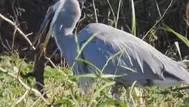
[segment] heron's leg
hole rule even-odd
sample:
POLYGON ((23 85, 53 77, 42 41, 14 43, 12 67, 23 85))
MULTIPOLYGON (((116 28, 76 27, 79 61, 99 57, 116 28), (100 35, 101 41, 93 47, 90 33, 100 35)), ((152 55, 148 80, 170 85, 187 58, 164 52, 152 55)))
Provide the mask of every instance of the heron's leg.
POLYGON ((136 103, 141 105, 139 106, 145 105, 145 102, 142 97, 143 95, 143 90, 140 88, 135 88, 137 87, 134 88, 136 95, 136 96, 141 97, 139 99, 139 103, 136 103))
POLYGON ((142 89, 135 87, 132 89, 128 87, 124 87, 126 90, 127 99, 125 100, 128 102, 133 106, 141 105, 139 106, 141 106, 145 104, 144 100, 142 99, 144 98, 141 98, 143 91, 142 93, 142 89), (134 92, 136 96, 140 97, 139 100, 134 100, 132 93, 134 92))
POLYGON ((136 104, 133 98, 132 93, 133 90, 129 87, 124 87, 126 91, 127 98, 126 101, 130 103, 132 106, 137 106, 134 104, 136 104))
POLYGON ((120 100, 121 93, 120 88, 124 86, 119 83, 114 83, 116 84, 112 87, 111 92, 112 96, 117 100, 120 100))
POLYGON ((82 89, 81 94, 82 97, 87 96, 89 96, 93 94, 94 92, 94 80, 90 78, 79 78, 78 83, 77 83, 80 89, 81 88, 82 89))

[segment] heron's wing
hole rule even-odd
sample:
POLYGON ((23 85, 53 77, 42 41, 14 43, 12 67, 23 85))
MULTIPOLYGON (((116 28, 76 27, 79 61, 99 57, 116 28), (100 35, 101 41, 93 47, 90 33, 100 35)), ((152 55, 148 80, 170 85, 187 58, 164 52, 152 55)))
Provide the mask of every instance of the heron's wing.
POLYGON ((79 34, 79 38, 81 38, 81 41, 92 36, 93 34, 97 34, 91 42, 87 44, 83 51, 83 55, 84 59, 90 62, 96 66, 100 69, 102 69, 105 64, 106 66, 104 70, 104 73, 113 74, 123 74, 128 76, 125 76, 126 80, 131 80, 156 79, 164 79, 167 77, 172 78, 178 80, 183 80, 188 83, 189 83, 189 73, 183 67, 183 66, 167 57, 145 42, 139 39, 128 33, 112 28, 112 27, 100 24, 90 24, 82 30, 79 34), (127 69, 130 68, 136 71, 135 73, 127 69), (114 55, 118 53, 121 52, 120 54, 116 55, 114 55), (110 60, 108 63, 106 61, 110 60))

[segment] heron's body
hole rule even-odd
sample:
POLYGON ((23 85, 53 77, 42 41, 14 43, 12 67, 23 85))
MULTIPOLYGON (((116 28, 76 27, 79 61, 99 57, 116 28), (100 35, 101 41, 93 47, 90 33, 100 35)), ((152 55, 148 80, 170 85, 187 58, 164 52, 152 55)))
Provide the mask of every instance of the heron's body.
MULTIPOLYGON (((153 47, 148 44, 140 39, 136 37, 131 34, 117 29, 103 24, 97 23, 93 23, 88 25, 84 28, 76 35, 78 39, 78 44, 81 48, 85 42, 92 36, 96 36, 85 46, 80 56, 80 57, 96 66, 97 68, 102 69, 110 57, 114 56, 108 63, 104 69, 103 73, 107 74, 124 75, 115 79, 116 82, 124 85, 125 86, 130 86, 137 79, 137 86, 152 85, 161 85, 170 86, 182 82, 189 84, 189 73, 185 67, 184 63, 174 61, 161 53, 153 47), (135 70, 134 72, 126 68, 128 68, 135 70), (120 54, 114 55, 120 52, 120 54)), ((72 32, 76 24, 79 19, 81 13, 79 9, 79 4, 77 0, 60 0, 55 4, 56 6, 51 7, 54 15, 50 24, 50 30, 52 34, 56 41, 56 43, 66 59, 69 65, 72 66, 78 53, 77 52, 77 45, 75 41, 75 38, 72 32), (58 9, 55 8, 59 5, 58 9)), ((82 62, 76 61, 76 63, 73 71, 75 75, 91 73, 95 73, 94 68, 87 64, 82 62)), ((51 20, 48 16, 45 20, 51 20)))
MULTIPOLYGON (((103 24, 93 23, 88 25, 84 28, 78 33, 78 43, 80 47, 92 36, 95 36, 93 40, 86 45, 81 54, 81 58, 88 61, 93 64, 100 69, 104 67, 108 59, 112 56, 121 51, 124 52, 115 56, 110 60, 108 64, 103 71, 106 74, 110 74, 125 75, 125 76, 115 79, 120 83, 126 86, 131 85, 136 80, 138 80, 137 85, 141 86, 146 85, 160 85, 161 87, 160 80, 165 86, 169 86, 177 84, 178 82, 185 81, 189 84, 189 74, 182 63, 173 60, 167 57, 158 51, 153 47, 140 39, 135 37, 131 34, 125 32, 103 24), (124 68, 125 67, 131 68, 137 72, 134 72, 128 69, 124 68), (119 34, 116 33, 119 32, 119 34)), ((76 45, 74 35, 65 37, 70 39, 63 40, 64 38, 60 39, 61 43, 66 42, 70 44, 69 47, 71 48, 60 48, 65 54, 65 58, 69 61, 69 65, 72 65, 77 54, 76 49, 76 45)), ((95 71, 91 70, 89 66, 76 61, 79 65, 76 64, 78 68, 75 69, 74 73, 77 74, 95 73, 95 71)), ((63 47, 65 46, 60 46, 63 47)))

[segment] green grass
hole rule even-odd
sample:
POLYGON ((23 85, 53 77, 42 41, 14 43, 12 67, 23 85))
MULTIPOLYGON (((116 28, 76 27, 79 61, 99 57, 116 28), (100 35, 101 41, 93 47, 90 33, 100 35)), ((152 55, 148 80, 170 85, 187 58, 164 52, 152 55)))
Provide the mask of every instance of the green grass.
POLYGON ((2 69, 0 73, 0 107, 9 107, 13 106, 20 107, 45 107, 50 104, 54 106, 69 107, 81 106, 86 107, 120 107, 137 106, 137 107, 141 106, 146 107, 185 107, 189 106, 189 99, 188 95, 183 91, 170 92, 166 94, 160 94, 160 92, 166 91, 163 89, 158 89, 157 87, 137 88, 133 88, 130 92, 131 95, 129 96, 124 88, 121 88, 121 100, 119 101, 112 97, 110 93, 110 89, 114 83, 114 82, 108 79, 104 79, 96 78, 96 82, 91 87, 90 91, 86 94, 82 94, 80 89, 77 86, 77 78, 75 78, 70 70, 66 68, 59 67, 53 68, 46 66, 45 71, 45 91, 48 97, 45 102, 40 96, 36 94, 36 92, 30 89, 26 89, 25 86, 17 79, 19 78, 23 83, 31 88, 35 88, 33 83, 35 82, 33 78, 28 78, 28 79, 20 77, 20 72, 25 73, 29 72, 33 69, 32 67, 32 63, 26 63, 23 59, 19 58, 17 54, 13 54, 8 56, 0 56, 1 60, 0 61, 0 66, 2 69), (8 73, 3 73, 2 70, 4 70, 8 73))

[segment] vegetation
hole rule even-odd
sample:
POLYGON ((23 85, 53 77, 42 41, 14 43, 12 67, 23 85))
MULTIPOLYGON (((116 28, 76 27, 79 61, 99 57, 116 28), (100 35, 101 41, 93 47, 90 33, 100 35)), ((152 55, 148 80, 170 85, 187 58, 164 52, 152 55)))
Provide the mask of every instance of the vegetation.
POLYGON ((32 63, 25 62, 24 59, 19 58, 18 54, 16 52, 11 55, 4 55, 0 57, 1 59, 0 66, 2 67, 0 70, 0 88, 0 106, 4 107, 8 106, 27 107, 34 107, 38 106, 41 107, 49 105, 67 107, 65 106, 70 106, 99 107, 119 106, 122 107, 135 106, 140 107, 138 106, 157 107, 161 106, 164 107, 185 107, 189 106, 189 97, 186 91, 182 90, 172 91, 163 89, 159 89, 158 87, 134 88, 129 90, 121 89, 122 94, 121 95, 121 100, 116 100, 114 96, 113 98, 110 93, 110 88, 113 86, 114 82, 110 80, 105 79, 97 78, 97 82, 93 84, 94 91, 90 91, 87 95, 83 95, 78 87, 76 82, 78 78, 75 78, 70 70, 63 67, 58 66, 55 68, 48 66, 45 67, 45 91, 47 94, 48 98, 44 99, 34 88, 34 80, 31 78, 26 79, 21 77, 20 74, 29 72, 33 69, 32 67, 32 63), (131 96, 127 94, 131 92, 131 96))
MULTIPOLYGON (((38 107, 53 106, 58 107, 60 106, 65 107, 69 106, 98 107, 104 107, 115 106, 126 107, 130 106, 143 107, 189 107, 189 94, 188 90, 177 90, 178 87, 172 87, 169 89, 161 89, 157 87, 134 88, 126 89, 122 88, 120 91, 122 92, 120 100, 116 100, 110 93, 110 90, 114 83, 111 79, 107 78, 98 77, 94 75, 88 75, 86 76, 94 77, 96 81, 91 87, 90 91, 86 94, 82 93, 81 89, 78 88, 77 83, 78 77, 73 75, 71 70, 65 66, 64 60, 59 57, 55 57, 51 58, 51 56, 55 56, 60 53, 54 51, 53 40, 50 40, 47 51, 47 57, 51 63, 46 63, 45 72, 45 91, 48 98, 44 98, 34 87, 35 82, 33 78, 23 78, 22 75, 32 71, 33 69, 33 57, 29 55, 30 49, 27 42, 20 42, 25 40, 22 36, 29 38, 29 40, 33 42, 36 36, 31 36, 30 31, 35 33, 35 29, 37 29, 40 24, 41 20, 30 19, 29 16, 33 18, 32 12, 38 12, 35 18, 43 17, 47 7, 49 6, 49 1, 44 2, 39 0, 28 3, 23 0, 12 0, 4 0, 0 1, 0 11, 3 7, 3 14, 8 18, 12 20, 14 26, 16 25, 30 36, 20 33, 16 27, 12 27, 1 15, 0 20, 0 28, 1 42, 0 49, 2 53, 0 56, 0 107, 14 106, 19 107, 33 107, 40 106, 38 107), (25 19, 26 23, 22 24, 25 19), (43 3, 45 7, 41 7, 43 3), (32 8, 33 5, 36 8, 32 8)), ((187 0, 164 0, 160 1, 152 0, 143 0, 139 1, 127 0, 124 1, 120 0, 96 0, 93 4, 93 0, 89 0, 85 2, 83 9, 84 20, 80 21, 75 31, 77 31, 87 24, 93 22, 101 22, 124 30, 130 32, 146 41, 157 48, 168 56, 176 60, 180 60, 184 57, 188 55, 189 40, 187 39, 188 35, 188 20, 184 18, 185 14, 185 10, 187 0), (93 10, 95 6, 96 12, 93 10)), ((189 10, 186 10, 187 14, 189 10)))

